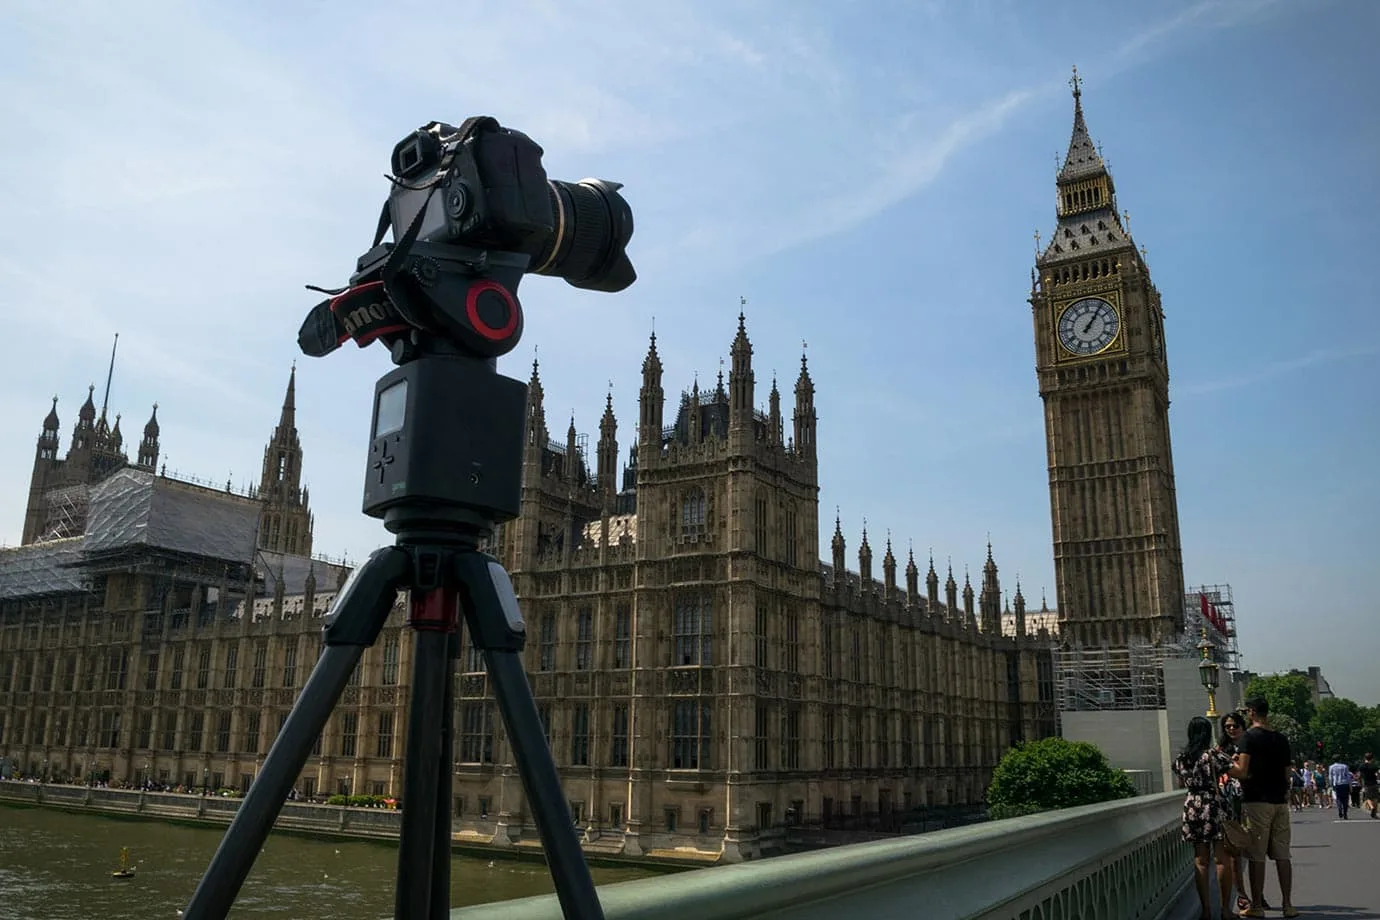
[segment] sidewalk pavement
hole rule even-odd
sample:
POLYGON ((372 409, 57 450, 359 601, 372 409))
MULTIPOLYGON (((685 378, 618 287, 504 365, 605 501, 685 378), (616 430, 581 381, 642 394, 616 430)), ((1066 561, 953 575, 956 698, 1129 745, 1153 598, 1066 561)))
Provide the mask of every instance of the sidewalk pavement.
MULTIPOLYGON (((1303 917, 1318 920, 1380 920, 1380 820, 1372 819, 1360 808, 1351 808, 1349 820, 1341 821, 1334 809, 1322 810, 1314 808, 1292 813, 1292 853, 1294 869, 1294 903, 1303 917)), ((1167 920, 1198 920, 1200 912, 1196 894, 1191 885, 1167 916, 1167 920)), ((1282 917, 1278 881, 1273 864, 1268 862, 1264 897, 1273 909, 1266 912, 1267 917, 1282 917)))

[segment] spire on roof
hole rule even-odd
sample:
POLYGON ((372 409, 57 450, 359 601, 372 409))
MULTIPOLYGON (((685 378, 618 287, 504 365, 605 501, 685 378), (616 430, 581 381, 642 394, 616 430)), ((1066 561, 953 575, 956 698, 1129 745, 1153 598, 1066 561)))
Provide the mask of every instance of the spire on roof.
POLYGON ((54 395, 52 399, 52 406, 43 423, 43 429, 45 433, 51 432, 55 435, 59 427, 59 419, 56 410, 56 406, 58 402, 58 396, 54 395))
POLYGON ((1081 90, 1082 80, 1075 65, 1070 81, 1075 105, 1073 127, 1069 147, 1059 174, 1059 179, 1061 183, 1071 180, 1085 178, 1106 172, 1106 166, 1096 145, 1090 137, 1081 103, 1081 90))
POLYGON ((88 397, 79 410, 79 419, 81 422, 94 423, 96 416, 96 411, 93 398, 94 390, 94 384, 90 384, 88 390, 88 397))
POLYGON ((295 427, 295 361, 291 364, 289 379, 286 389, 280 416, 279 427, 285 432, 295 427))

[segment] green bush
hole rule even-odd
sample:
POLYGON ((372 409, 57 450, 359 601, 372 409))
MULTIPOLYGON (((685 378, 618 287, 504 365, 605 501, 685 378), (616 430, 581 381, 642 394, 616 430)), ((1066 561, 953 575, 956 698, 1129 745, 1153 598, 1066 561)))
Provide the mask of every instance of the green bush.
POLYGON ((1126 774, 1110 765, 1102 751, 1089 742, 1071 742, 1061 738, 1048 738, 1037 741, 1019 744, 1007 753, 997 767, 987 793, 988 815, 998 819, 1131 797, 1136 795, 1134 785, 1126 774))

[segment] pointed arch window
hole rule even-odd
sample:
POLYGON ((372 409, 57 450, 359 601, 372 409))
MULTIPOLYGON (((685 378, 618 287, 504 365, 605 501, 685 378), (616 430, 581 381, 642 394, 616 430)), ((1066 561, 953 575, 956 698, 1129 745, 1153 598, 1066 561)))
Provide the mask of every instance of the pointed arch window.
POLYGON ((703 489, 697 487, 686 492, 682 498, 681 509, 681 533, 682 537, 699 536, 705 532, 706 524, 706 498, 703 489))
POLYGON ((674 611, 673 631, 674 645, 672 666, 708 666, 712 664, 712 605, 708 595, 691 595, 679 597, 674 611))

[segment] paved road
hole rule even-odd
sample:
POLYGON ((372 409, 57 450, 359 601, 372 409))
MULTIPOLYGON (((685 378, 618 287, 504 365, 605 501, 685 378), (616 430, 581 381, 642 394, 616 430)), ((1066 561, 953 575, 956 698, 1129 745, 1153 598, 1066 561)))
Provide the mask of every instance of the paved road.
MULTIPOLYGON (((1373 820, 1363 810, 1352 808, 1350 820, 1341 821, 1333 810, 1306 810, 1293 815, 1293 862, 1295 871, 1294 902, 1303 917, 1321 920, 1377 920, 1380 916, 1380 820, 1373 820)), ((1275 909, 1266 913, 1270 917, 1281 917, 1279 888, 1272 864, 1267 864, 1265 898, 1275 909)), ((1174 920, 1197 920, 1199 913, 1196 894, 1190 889, 1170 916, 1174 920)))

